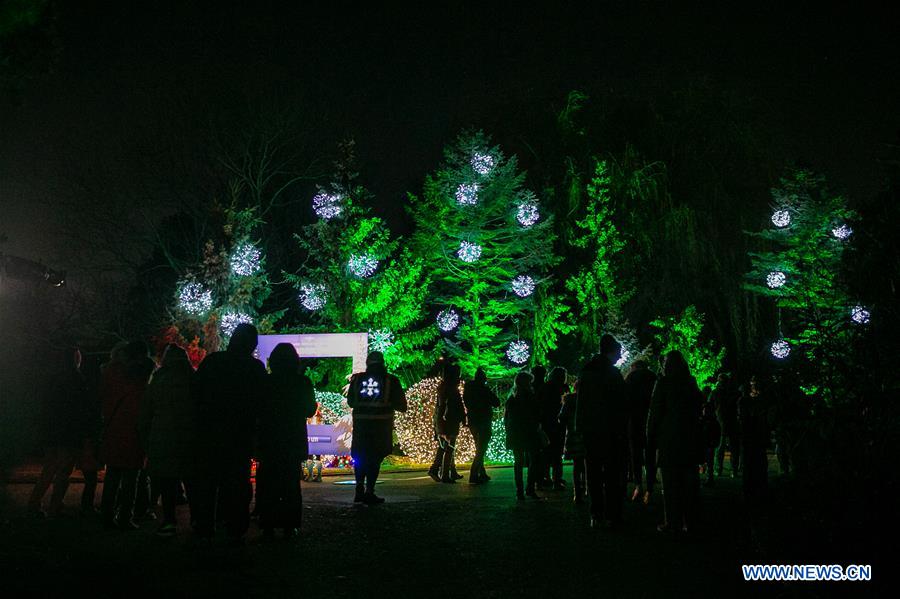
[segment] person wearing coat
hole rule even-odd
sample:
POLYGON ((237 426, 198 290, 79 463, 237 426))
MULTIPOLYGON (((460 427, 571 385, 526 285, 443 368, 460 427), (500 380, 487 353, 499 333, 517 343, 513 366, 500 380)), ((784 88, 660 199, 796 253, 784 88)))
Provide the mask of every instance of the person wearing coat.
POLYGON ((445 483, 455 483, 457 478, 454 457, 454 452, 460 429, 466 419, 466 415, 462 398, 459 388, 460 384, 460 368, 457 364, 448 363, 445 367, 441 383, 438 388, 433 420, 435 435, 438 445, 432 465, 429 470, 429 474, 434 480, 445 483))
POLYGON ((578 397, 576 405, 575 430, 582 435, 586 450, 586 480, 590 499, 591 527, 616 528, 621 522, 625 480, 624 466, 626 458, 627 436, 627 399, 625 385, 620 372, 614 365, 621 356, 621 346, 611 335, 602 335, 599 352, 585 365, 578 383, 578 397))
POLYGON ((565 486, 563 479, 562 459, 565 430, 559 423, 558 417, 561 409, 562 397, 568 390, 566 382, 567 373, 564 367, 555 367, 551 371, 549 376, 538 395, 541 427, 549 439, 549 445, 543 449, 541 463, 541 482, 552 484, 553 490, 562 490, 565 486))
POLYGON ((585 456, 586 452, 583 439, 575 429, 575 418, 577 398, 577 392, 564 395, 558 419, 561 427, 565 430, 564 457, 573 461, 573 501, 577 504, 583 504, 586 487, 585 470, 585 456))
POLYGON ((628 401, 628 443, 630 474, 634 486, 631 501, 643 500, 644 505, 648 504, 656 479, 656 468, 655 451, 648 447, 646 432, 647 418, 652 394, 657 378, 649 368, 646 360, 640 359, 633 363, 631 370, 625 379, 628 401), (643 483, 645 466, 646 468, 646 488, 643 483))
POLYGON ((161 496, 163 512, 163 519, 157 532, 158 536, 174 536, 176 532, 176 505, 181 480, 193 479, 193 465, 194 415, 191 391, 194 372, 185 350, 171 343, 166 348, 162 360, 162 366, 154 373, 146 391, 140 412, 139 425, 140 436, 148 458, 147 470, 161 496))
POLYGON ((535 491, 538 474, 536 471, 539 464, 538 454, 541 448, 539 434, 539 408, 532 384, 534 380, 532 373, 522 371, 516 375, 512 392, 506 403, 504 415, 504 421, 506 432, 506 447, 514 453, 514 473, 517 498, 521 500, 527 496, 536 499, 540 498, 535 491), (527 480, 523 489, 523 468, 527 468, 527 480))
POLYGON ((702 396, 680 351, 672 351, 666 354, 662 377, 656 384, 651 402, 647 428, 648 439, 652 439, 658 451, 658 463, 662 474, 665 520, 657 529, 661 531, 688 532, 694 522, 699 485, 698 466, 703 460, 703 441, 701 425, 702 396))
POLYGON ((387 372, 382 352, 373 351, 367 356, 365 372, 354 374, 351 378, 348 391, 348 406, 352 408, 353 434, 351 445, 351 455, 354 461, 354 471, 356 482, 354 502, 375 505, 383 503, 384 499, 375 495, 374 491, 383 459, 391 453, 392 447, 394 411, 404 412, 408 409, 405 394, 398 378, 387 372))
POLYGON ((106 471, 101 499, 101 514, 105 527, 133 530, 139 528, 133 520, 138 477, 145 463, 145 454, 139 438, 138 423, 140 409, 150 375, 146 364, 147 346, 143 341, 133 341, 112 355, 101 376, 100 393, 102 406, 101 459, 106 465, 106 471))
POLYGON ((476 452, 470 471, 469 484, 480 484, 490 480, 484 467, 484 460, 492 434, 493 410, 500 405, 498 397, 488 388, 486 374, 484 368, 478 368, 473 380, 465 385, 463 396, 463 403, 465 407, 467 423, 474 440, 476 452))

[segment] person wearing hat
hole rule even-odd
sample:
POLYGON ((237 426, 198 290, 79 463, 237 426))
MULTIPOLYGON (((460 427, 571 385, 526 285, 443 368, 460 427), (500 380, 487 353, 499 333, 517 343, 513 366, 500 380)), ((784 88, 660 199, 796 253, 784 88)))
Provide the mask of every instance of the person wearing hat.
POLYGON ((391 453, 394 411, 406 412, 407 406, 405 394, 398 378, 387 372, 382 352, 374 351, 367 356, 365 372, 355 374, 351 377, 348 394, 348 405, 352 408, 353 432, 351 447, 356 483, 354 502, 370 505, 383 503, 384 499, 375 495, 374 490, 383 459, 391 453))

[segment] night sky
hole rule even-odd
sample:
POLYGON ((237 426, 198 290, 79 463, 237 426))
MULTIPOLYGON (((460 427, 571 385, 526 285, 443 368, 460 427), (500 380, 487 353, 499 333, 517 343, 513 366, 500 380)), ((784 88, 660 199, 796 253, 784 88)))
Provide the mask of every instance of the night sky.
MULTIPOLYGON (((326 166, 337 141, 351 135, 357 142, 362 181, 378 195, 379 209, 402 231, 405 226, 399 205, 407 192, 419 193, 424 175, 438 166, 442 147, 466 126, 483 128, 529 169, 555 157, 533 153, 532 130, 554 119, 570 89, 583 89, 599 104, 604 93, 653 96, 661 86, 676 86, 702 76, 763 108, 759 126, 767 128, 785 160, 825 171, 833 185, 857 197, 873 195, 882 182, 877 160, 900 129, 897 27, 889 13, 862 9, 789 8, 757 5, 735 9, 707 2, 685 10, 593 5, 590 9, 552 6, 524 11, 521 4, 469 3, 440 9, 398 4, 363 8, 313 6, 296 2, 280 7, 198 9, 164 1, 137 10, 128 3, 67 3, 54 9, 57 59, 26 83, 21 96, 0 106, 0 230, 10 237, 2 250, 38 259, 67 262, 77 251, 57 232, 67 213, 54 204, 80 174, 99 168, 122 185, 139 184, 146 171, 139 165, 151 147, 163 152, 172 139, 187 152, 202 154, 201 134, 233 112, 251 106, 292 107, 303 121, 305 151, 326 166)), ((118 201, 113 190, 105 201, 118 201)))

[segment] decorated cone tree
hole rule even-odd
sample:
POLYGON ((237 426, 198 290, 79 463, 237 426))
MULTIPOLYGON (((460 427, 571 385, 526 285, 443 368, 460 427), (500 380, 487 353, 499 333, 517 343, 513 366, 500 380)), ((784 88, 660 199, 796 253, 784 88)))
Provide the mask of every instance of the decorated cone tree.
POLYGON ((818 394, 828 403, 833 402, 848 364, 847 355, 855 329, 868 323, 869 311, 852 300, 841 276, 843 255, 854 234, 851 226, 856 214, 847 207, 845 199, 829 191, 823 178, 804 171, 797 171, 772 192, 773 202, 769 228, 750 234, 763 242, 764 251, 750 253, 752 267, 746 276, 745 288, 756 294, 773 299, 778 312, 778 331, 768 342, 768 349, 775 360, 796 360, 808 393, 818 394))
MULTIPOLYGON (((477 367, 484 367, 490 379, 505 377, 531 362, 536 341, 533 337, 536 295, 547 286, 551 266, 558 261, 553 254, 553 232, 536 196, 524 188, 525 174, 519 171, 515 157, 506 157, 482 132, 463 134, 445 150, 445 161, 439 170, 427 178, 422 199, 412 198, 411 213, 416 222, 415 250, 426 262, 434 283, 429 297, 436 328, 442 335, 441 350, 459 363, 465 377, 472 377, 477 367)), ((543 326, 544 334, 555 335, 553 327, 543 326)))

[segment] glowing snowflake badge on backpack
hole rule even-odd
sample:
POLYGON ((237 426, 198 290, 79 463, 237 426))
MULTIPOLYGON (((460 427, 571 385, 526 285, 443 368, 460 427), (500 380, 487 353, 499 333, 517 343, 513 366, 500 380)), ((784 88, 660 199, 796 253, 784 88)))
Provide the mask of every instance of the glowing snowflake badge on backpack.
POLYGON ((372 398, 378 398, 381 394, 381 390, 378 381, 370 377, 366 380, 362 381, 360 389, 360 395, 372 398))

